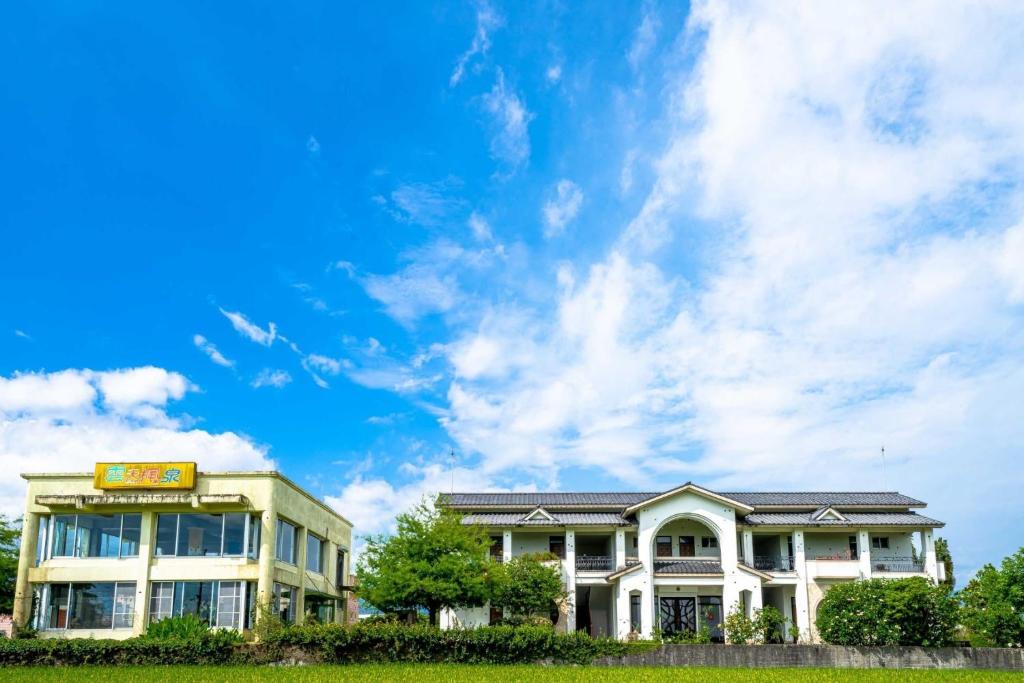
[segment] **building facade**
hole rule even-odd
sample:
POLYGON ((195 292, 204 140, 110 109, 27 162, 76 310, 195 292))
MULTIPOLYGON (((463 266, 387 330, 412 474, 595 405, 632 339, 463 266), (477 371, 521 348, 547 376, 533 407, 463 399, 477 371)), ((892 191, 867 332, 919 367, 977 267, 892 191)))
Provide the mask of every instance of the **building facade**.
POLYGON ((263 608, 287 621, 345 622, 352 526, 345 518, 277 472, 196 472, 195 463, 98 463, 93 474, 24 474, 28 488, 14 606, 14 623, 35 626, 44 637, 125 638, 142 633, 150 623, 166 617, 194 614, 215 628, 250 629, 263 608))
MULTIPOLYGON (((824 594, 835 583, 865 579, 922 576, 941 581, 944 568, 936 559, 933 531, 944 524, 916 512, 926 504, 902 494, 858 492, 720 493, 689 483, 662 493, 455 493, 442 497, 443 504, 464 514, 463 523, 487 527, 492 537, 491 558, 500 562, 525 553, 550 552, 558 556, 568 598, 556 620, 558 629, 627 638, 633 633, 650 638, 656 629, 666 634, 707 626, 714 640, 723 641, 722 621, 736 608, 750 616, 764 605, 774 605, 787 619, 778 637, 791 642, 790 624, 798 627, 801 642, 816 642, 815 613, 824 594)), ((442 617, 447 627, 483 625, 502 617, 487 608, 449 611, 442 617)))

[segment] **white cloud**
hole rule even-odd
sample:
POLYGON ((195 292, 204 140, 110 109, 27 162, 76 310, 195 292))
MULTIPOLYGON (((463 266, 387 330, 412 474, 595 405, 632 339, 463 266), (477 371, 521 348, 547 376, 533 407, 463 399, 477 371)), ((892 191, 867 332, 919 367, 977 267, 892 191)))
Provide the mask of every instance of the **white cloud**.
POLYGON ((657 42, 657 34, 660 24, 657 16, 648 8, 644 12, 641 22, 635 32, 633 41, 627 54, 627 60, 634 71, 638 70, 649 55, 657 42))
POLYGON ((467 223, 475 239, 482 242, 489 241, 492 239, 492 232, 489 224, 487 220, 476 212, 472 212, 467 223))
POLYGON ((407 183, 399 186, 390 193, 390 203, 386 201, 383 205, 396 220, 431 227, 443 225, 465 209, 466 201, 455 195, 463 185, 460 179, 453 177, 449 177, 442 180, 428 183, 407 183))
POLYGON ((180 399, 194 387, 180 374, 151 366, 99 372, 85 369, 72 369, 49 373, 17 373, 0 381, 0 514, 17 515, 23 511, 25 483, 19 476, 24 472, 46 472, 91 471, 95 462, 111 460, 196 460, 203 470, 274 469, 266 448, 232 432, 213 433, 184 426, 188 421, 177 418, 166 411, 167 402, 180 399))
POLYGON ((277 331, 274 323, 270 322, 266 330, 251 322, 245 315, 240 312, 231 312, 224 309, 220 308, 221 313, 228 318, 235 330, 243 336, 256 343, 265 346, 271 346, 277 337, 277 331))
POLYGON ((528 161, 530 154, 530 143, 528 127, 534 116, 515 92, 507 85, 503 71, 498 69, 495 83, 491 91, 483 96, 484 109, 492 116, 493 133, 490 148, 492 157, 507 164, 514 170, 528 161))
POLYGON ((18 329, 14 329, 14 335, 25 340, 32 341, 33 339, 31 336, 22 330, 18 329))
POLYGON ((204 353, 216 364, 226 367, 233 367, 235 362, 226 358, 211 341, 208 341, 203 335, 197 334, 193 338, 194 345, 204 353))
POLYGON ((254 377, 250 384, 254 388, 270 387, 277 388, 281 388, 293 381, 291 376, 286 370, 264 368, 254 377))
POLYGON ((449 80, 449 86, 454 87, 459 84, 465 73, 466 67, 476 55, 485 56, 490 47, 490 32, 500 27, 502 23, 502 17, 486 2, 480 2, 477 7, 476 16, 476 29, 470 46, 458 59, 449 80))
POLYGON ((575 219, 583 202, 584 196, 582 191, 573 181, 566 179, 562 179, 557 184, 555 190, 555 196, 545 203, 542 212, 545 225, 545 236, 550 237, 560 234, 568 223, 575 219))
POLYGON ((562 66, 559 64, 554 64, 546 69, 545 74, 546 81, 550 84, 554 84, 560 81, 562 76, 562 66))
POLYGON ((320 143, 314 135, 310 135, 307 141, 306 146, 308 151, 311 155, 315 155, 319 154, 321 147, 320 143))
POLYGON ((341 372, 343 365, 342 361, 319 354, 310 354, 305 357, 305 362, 311 367, 326 374, 336 375, 341 372))

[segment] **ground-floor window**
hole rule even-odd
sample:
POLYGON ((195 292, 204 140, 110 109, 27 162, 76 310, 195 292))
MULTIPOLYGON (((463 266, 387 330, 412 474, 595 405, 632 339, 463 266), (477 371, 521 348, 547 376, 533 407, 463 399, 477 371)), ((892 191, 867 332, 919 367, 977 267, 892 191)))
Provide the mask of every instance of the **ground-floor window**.
POLYGON ((661 629, 664 634, 669 635, 686 631, 694 632, 701 628, 707 628, 713 641, 723 641, 722 622, 722 598, 718 596, 672 596, 659 598, 659 612, 661 629))
POLYGON ((630 615, 631 631, 638 633, 642 632, 641 617, 641 596, 637 594, 630 595, 630 615))
POLYGON ((724 635, 722 629, 723 614, 722 613, 722 598, 719 596, 700 596, 698 600, 702 625, 707 627, 713 641, 724 641, 724 635))
POLYGON ((133 624, 136 586, 135 582, 98 582, 94 583, 65 583, 44 585, 40 592, 42 607, 41 628, 58 630, 113 629, 131 628, 133 624))
POLYGON ((298 588, 285 584, 275 582, 273 585, 273 592, 272 609, 279 617, 283 621, 287 623, 294 623, 298 607, 298 588))
POLYGON ((325 595, 306 593, 305 600, 305 617, 307 622, 326 624, 334 623, 337 599, 325 595))
POLYGON ((192 614, 213 627, 239 629, 251 627, 253 599, 256 587, 255 582, 233 581, 177 581, 173 582, 152 582, 150 596, 150 623, 166 618, 192 614))

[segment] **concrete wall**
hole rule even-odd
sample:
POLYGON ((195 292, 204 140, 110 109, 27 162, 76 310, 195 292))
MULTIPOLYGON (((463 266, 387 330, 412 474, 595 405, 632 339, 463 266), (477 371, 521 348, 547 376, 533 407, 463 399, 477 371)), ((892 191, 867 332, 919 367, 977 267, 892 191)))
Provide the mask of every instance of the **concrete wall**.
POLYGON ((512 555, 513 557, 525 554, 547 552, 549 551, 549 537, 555 535, 565 536, 565 531, 560 528, 552 528, 546 530, 535 532, 524 532, 517 530, 512 532, 512 555))
MULTIPOLYGON (((696 557, 719 557, 720 553, 719 548, 702 548, 702 537, 716 538, 715 532, 705 525, 690 519, 681 519, 666 524, 657 531, 656 536, 671 536, 672 556, 679 556, 679 536, 693 536, 696 557)), ((722 539, 723 544, 730 539, 722 539)))
POLYGON ((606 657, 593 662, 598 666, 663 666, 761 668, 790 667, 916 669, 991 669, 1024 671, 1024 649, 986 648, 859 647, 849 647, 822 645, 776 645, 756 646, 686 645, 664 645, 652 651, 620 657, 606 657))

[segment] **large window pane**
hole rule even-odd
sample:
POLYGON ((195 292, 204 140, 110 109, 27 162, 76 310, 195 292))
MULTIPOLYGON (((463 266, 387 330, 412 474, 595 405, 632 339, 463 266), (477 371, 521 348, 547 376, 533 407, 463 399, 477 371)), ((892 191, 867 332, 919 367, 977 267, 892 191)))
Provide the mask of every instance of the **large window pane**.
POLYGON ((221 515, 205 514, 180 514, 179 519, 179 526, 177 552, 178 556, 217 556, 221 554, 222 527, 221 515))
POLYGON ((178 514, 158 514, 157 531, 157 537, 155 553, 158 556, 172 556, 176 554, 176 535, 178 518, 178 514))
POLYGON ((341 586, 348 584, 347 577, 345 571, 345 565, 346 551, 342 549, 337 550, 335 584, 340 591, 341 586))
POLYGON ((244 550, 245 538, 245 531, 248 515, 244 514, 228 514, 224 515, 224 536, 223 555, 242 555, 244 550))
POLYGON ((297 590, 291 586, 274 582, 273 586, 274 596, 272 607, 282 621, 289 623, 294 622, 297 607, 296 602, 297 594, 297 590))
POLYGON ((133 624, 134 617, 135 587, 135 583, 118 583, 116 587, 114 599, 113 628, 130 628, 133 624))
POLYGON ((216 627, 239 629, 241 625, 242 597, 242 581, 222 581, 220 585, 217 606, 216 627))
POLYGON ((323 540, 312 534, 307 534, 307 543, 306 568, 310 571, 318 573, 323 573, 323 540))
POLYGON ((68 584, 54 584, 50 586, 49 599, 45 624, 46 628, 55 629, 63 629, 67 627, 68 603, 70 588, 68 584))
POLYGON ((141 514, 125 514, 123 517, 123 523, 120 547, 120 557, 131 557, 138 556, 141 533, 141 514))
POLYGON ((54 542, 52 555, 55 557, 70 557, 74 555, 75 541, 75 515, 56 515, 54 518, 54 542))
POLYGON ((174 616, 174 582, 154 582, 151 587, 150 618, 150 623, 174 616))
POLYGON ((119 557, 121 523, 121 515, 106 515, 84 514, 77 517, 76 556, 81 557, 119 557))
POLYGON ((216 603, 217 582, 203 581, 201 582, 178 582, 178 588, 181 594, 181 607, 180 614, 194 614, 207 623, 214 624, 212 619, 215 615, 214 607, 216 603))
POLYGON ((261 520, 259 515, 251 515, 249 521, 250 527, 247 553, 248 557, 255 559, 259 557, 261 520))
POLYGON ((277 527, 277 544, 276 557, 283 561, 294 564, 295 560, 296 527, 285 521, 279 519, 277 527))
POLYGON ((50 518, 47 516, 40 516, 37 532, 36 559, 36 567, 46 559, 47 532, 49 528, 49 522, 50 518))
POLYGON ((115 583, 78 583, 72 585, 71 608, 69 624, 69 629, 103 629, 110 628, 112 623, 115 583))

